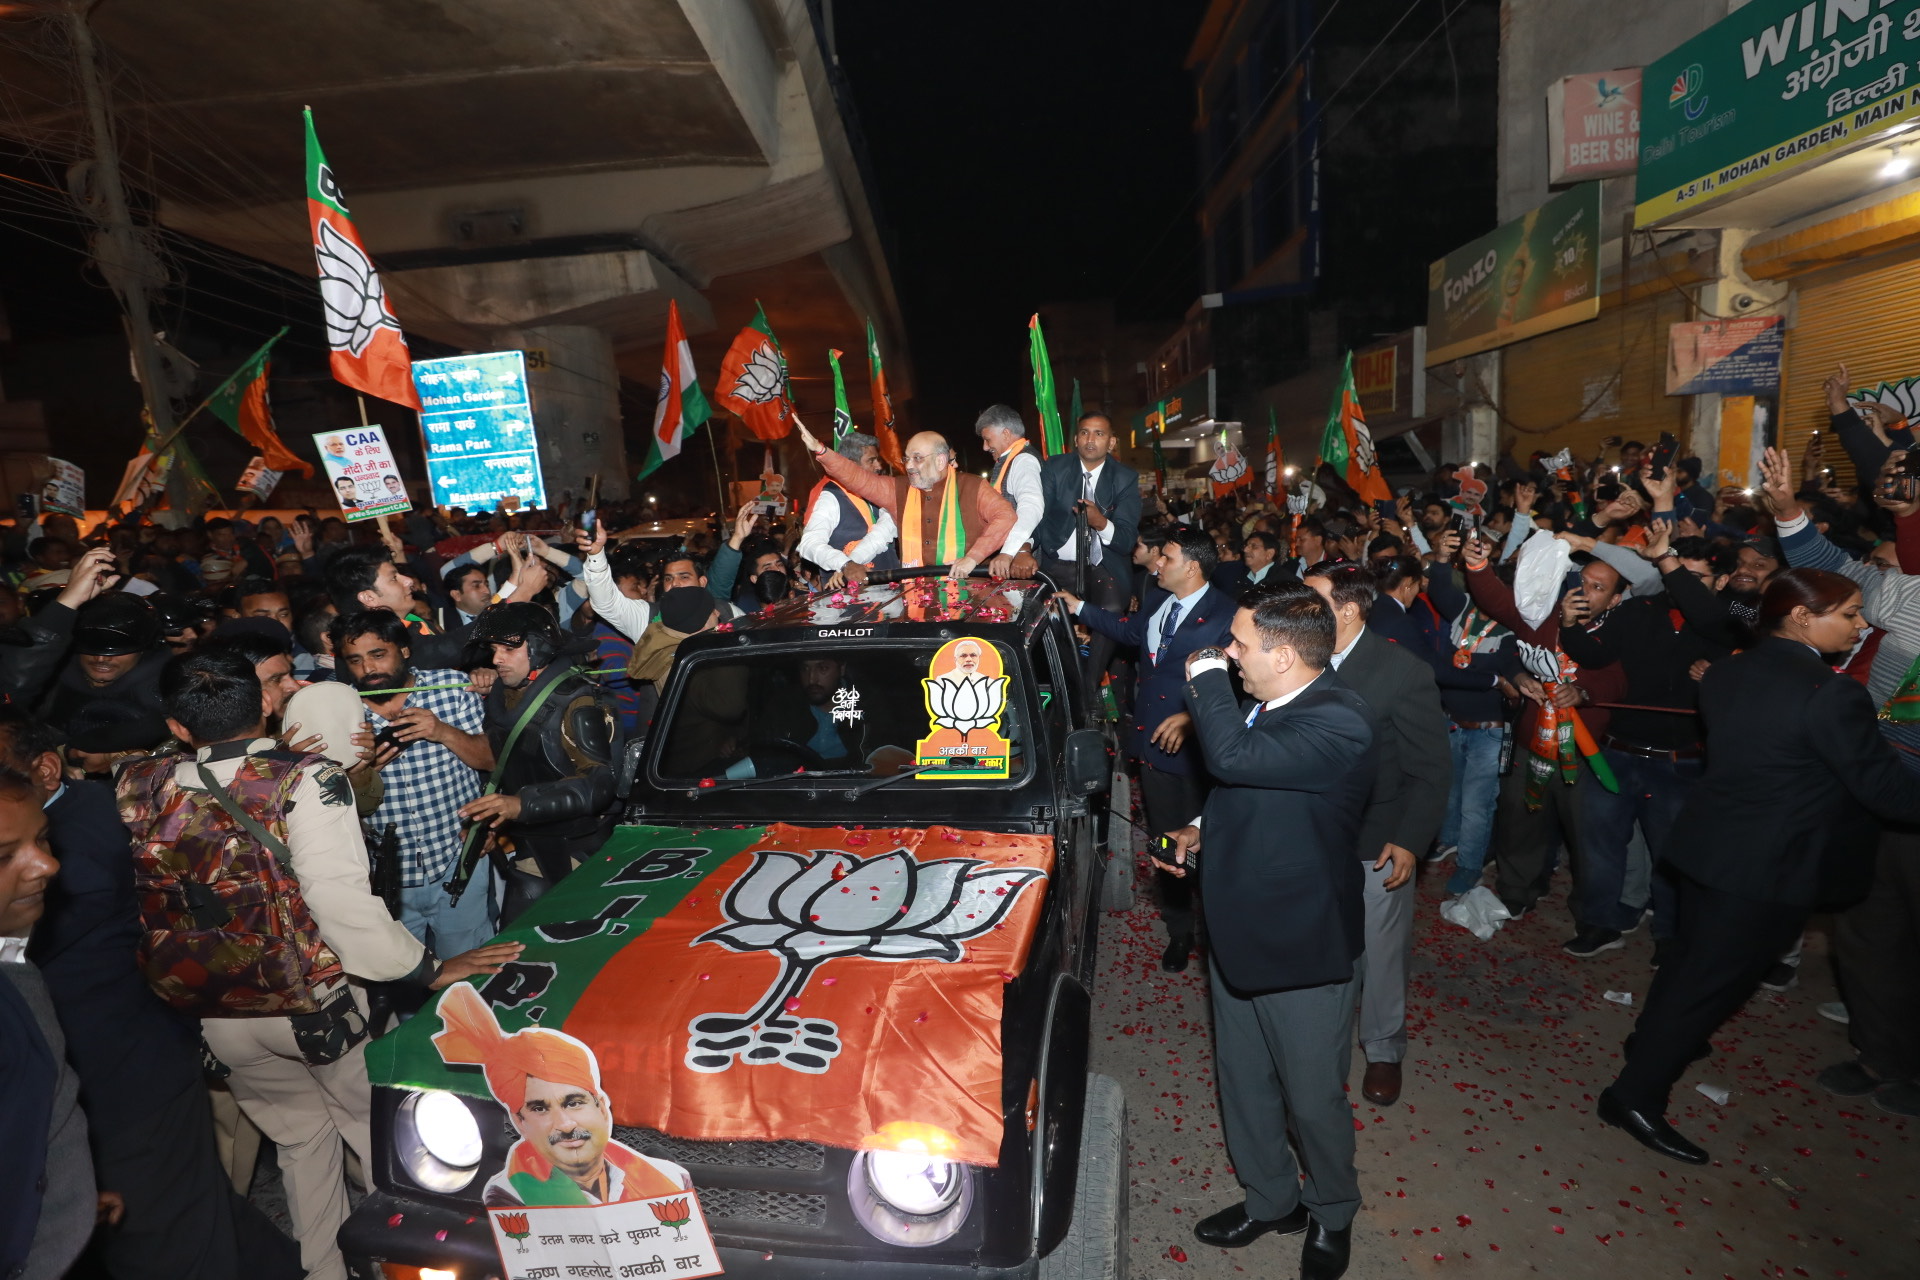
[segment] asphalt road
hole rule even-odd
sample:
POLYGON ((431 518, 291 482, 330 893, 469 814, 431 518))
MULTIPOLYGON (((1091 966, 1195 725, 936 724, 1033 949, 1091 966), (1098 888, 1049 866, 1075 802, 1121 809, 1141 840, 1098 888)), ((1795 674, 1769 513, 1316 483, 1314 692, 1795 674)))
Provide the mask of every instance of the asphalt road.
MULTIPOLYGON (((1670 1119, 1715 1158, 1701 1169, 1658 1158, 1592 1118, 1593 1100, 1618 1070, 1622 1040, 1651 979, 1651 941, 1643 928, 1624 949, 1582 962, 1558 950, 1572 931, 1564 905, 1566 874, 1542 908, 1483 943, 1437 916, 1444 876, 1427 872, 1420 886, 1404 1093, 1394 1107, 1378 1108, 1361 1098, 1358 1051, 1350 1078, 1364 1206, 1354 1228, 1352 1278, 1466 1275, 1650 1280, 1654 1277, 1847 1277, 1853 1280, 1912 1280, 1920 1275, 1920 1146, 1913 1123, 1820 1090, 1811 1078, 1824 1065, 1850 1056, 1843 1028, 1816 1015, 1817 1003, 1835 999, 1822 921, 1809 936, 1800 984, 1782 996, 1762 992, 1714 1038, 1715 1052, 1682 1079, 1670 1119), (1731 1091, 1720 1107, 1694 1089, 1702 1081, 1731 1091), (1605 1000, 1605 991, 1632 993, 1633 1008, 1605 1000)), ((1157 966, 1165 938, 1148 903, 1102 921, 1101 980, 1095 992, 1093 1068, 1117 1078, 1128 1095, 1132 1171, 1131 1275, 1136 1280, 1296 1276, 1299 1238, 1265 1237, 1243 1252, 1209 1248, 1192 1238, 1193 1222, 1242 1198, 1219 1133, 1203 963, 1169 976, 1157 966)))

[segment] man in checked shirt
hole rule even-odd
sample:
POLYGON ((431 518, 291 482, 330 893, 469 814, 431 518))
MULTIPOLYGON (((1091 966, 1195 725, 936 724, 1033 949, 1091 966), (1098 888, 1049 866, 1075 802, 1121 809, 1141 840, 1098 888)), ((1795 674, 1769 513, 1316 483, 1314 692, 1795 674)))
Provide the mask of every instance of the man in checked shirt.
POLYGON ((385 797, 365 821, 375 841, 384 844, 389 826, 397 839, 403 925, 440 954, 458 954, 481 944, 495 932, 492 896, 485 867, 475 874, 481 880, 455 904, 443 887, 458 862, 462 829, 459 808, 479 797, 495 756, 484 732, 483 702, 469 687, 467 673, 448 669, 412 669, 408 630, 390 610, 374 609, 336 618, 328 632, 341 672, 362 692, 413 688, 412 692, 364 698, 374 745, 364 764, 380 771, 385 797))

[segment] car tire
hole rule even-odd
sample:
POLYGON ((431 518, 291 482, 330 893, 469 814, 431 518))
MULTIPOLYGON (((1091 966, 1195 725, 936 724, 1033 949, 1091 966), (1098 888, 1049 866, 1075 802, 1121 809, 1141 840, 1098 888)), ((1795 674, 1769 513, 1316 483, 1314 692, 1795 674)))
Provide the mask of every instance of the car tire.
POLYGON ((1058 1247, 1039 1261, 1038 1280, 1126 1280, 1128 1273, 1129 1169, 1125 1097, 1118 1083, 1108 1076, 1089 1072, 1072 1220, 1067 1234, 1058 1247))

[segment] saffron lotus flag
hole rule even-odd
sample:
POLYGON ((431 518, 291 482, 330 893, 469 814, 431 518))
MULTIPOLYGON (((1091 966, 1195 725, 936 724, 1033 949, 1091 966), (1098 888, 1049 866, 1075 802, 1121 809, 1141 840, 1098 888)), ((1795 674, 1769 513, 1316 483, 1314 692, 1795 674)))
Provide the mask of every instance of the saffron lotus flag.
POLYGON ((887 387, 874 325, 870 317, 867 321, 867 343, 869 360, 871 396, 875 422, 875 433, 882 459, 897 471, 905 471, 905 462, 895 423, 895 414, 887 387))
POLYGON ((268 381, 271 348, 285 332, 284 328, 245 361, 240 368, 208 398, 207 409, 256 447, 266 469, 280 473, 296 469, 309 478, 313 473, 313 466, 292 453, 278 435, 273 424, 268 396, 268 381))
POLYGON ((1243 453, 1235 446, 1224 445, 1208 470, 1212 496, 1217 500, 1236 489, 1251 485, 1252 475, 1243 453))
POLYGON ((1336 388, 1321 446, 1321 456, 1363 501, 1390 501, 1393 495, 1378 467, 1378 461, 1355 389, 1352 354, 1348 351, 1341 380, 1336 388))
POLYGON ((1002 1046, 1004 988, 1026 967, 1056 859, 1052 837, 946 828, 857 829, 774 824, 701 830, 624 825, 597 854, 516 919, 504 938, 527 944, 515 961, 470 983, 479 1000, 444 992, 418 1016, 368 1046, 367 1070, 374 1084, 499 1097, 485 1062, 506 1065, 495 1053, 440 1052, 444 1030, 479 1025, 478 1010, 500 1035, 519 1038, 532 1029, 579 1071, 590 1053, 616 1122, 703 1141, 810 1141, 848 1149, 917 1147, 980 1166, 997 1165, 1006 1128, 1002 1046))
POLYGON ((350 216, 340 188, 318 143, 310 107, 305 111, 308 205, 334 378, 359 391, 418 410, 420 405, 404 337, 387 301, 382 284, 350 216))
POLYGON ((1266 490, 1270 495, 1279 496, 1283 491, 1284 465, 1283 452, 1279 437, 1275 410, 1269 406, 1269 419, 1268 448, 1265 467, 1266 473, 1266 490))
POLYGON ((833 379, 835 402, 832 421, 833 425, 833 443, 836 448, 854 429, 840 362, 843 352, 831 348, 828 353, 833 379))
POLYGON ((1043 451, 1048 458, 1065 452, 1065 441, 1060 417, 1053 371, 1037 312, 1029 320, 1030 356, 1037 407, 1042 426, 1043 451))
POLYGON ((685 437, 709 420, 712 409, 698 386, 689 344, 676 302, 670 300, 659 395, 656 406, 648 453, 637 478, 644 479, 666 461, 678 455, 685 437))
POLYGON ((757 306, 754 320, 740 331, 723 359, 716 392, 720 405, 738 416, 758 440, 771 442, 791 434, 794 415, 790 397, 786 360, 761 306, 757 306))

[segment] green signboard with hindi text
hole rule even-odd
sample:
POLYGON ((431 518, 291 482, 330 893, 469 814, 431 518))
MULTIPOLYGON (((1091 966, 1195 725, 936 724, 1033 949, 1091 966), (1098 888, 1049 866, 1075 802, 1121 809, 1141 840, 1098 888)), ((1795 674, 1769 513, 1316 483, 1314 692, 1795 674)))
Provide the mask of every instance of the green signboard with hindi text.
POLYGON ((1754 0, 1646 68, 1643 84, 1641 148, 1636 183, 1636 226, 1685 221, 1687 215, 1920 121, 1915 58, 1920 57, 1920 0, 1754 0))
POLYGON ((1538 208, 1473 241, 1430 265, 1426 367, 1476 354, 1596 317, 1599 309, 1598 270, 1600 183, 1591 181, 1555 195, 1538 208))

